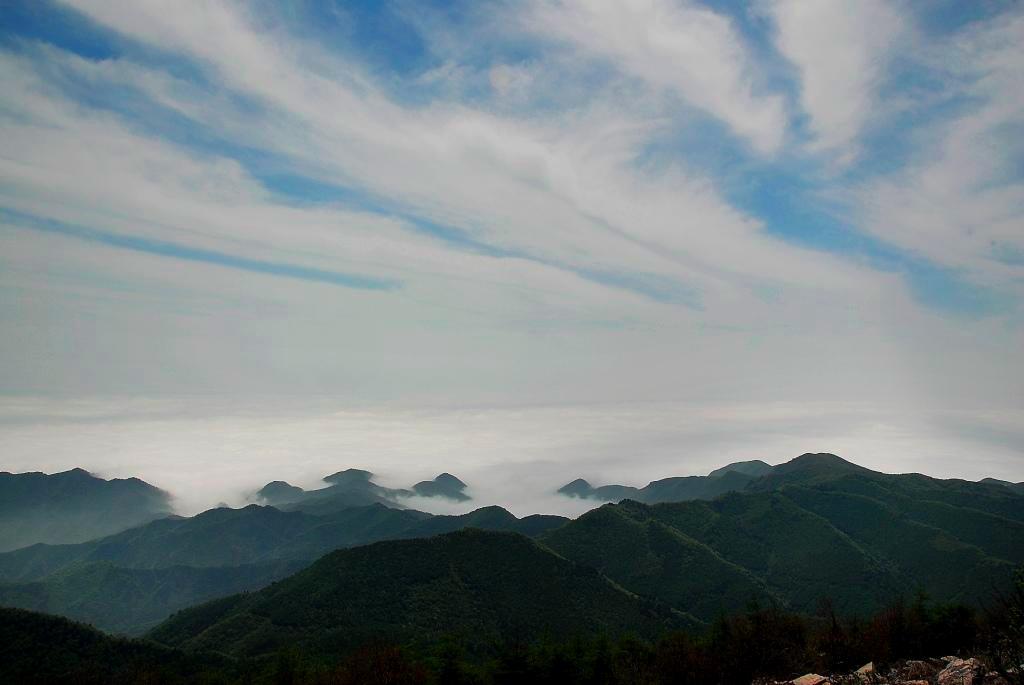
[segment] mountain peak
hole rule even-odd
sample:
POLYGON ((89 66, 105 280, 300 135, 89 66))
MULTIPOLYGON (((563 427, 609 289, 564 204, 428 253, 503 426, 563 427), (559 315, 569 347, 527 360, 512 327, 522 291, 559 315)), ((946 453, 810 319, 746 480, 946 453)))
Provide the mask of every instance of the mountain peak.
POLYGON ((563 486, 556 491, 560 494, 575 497, 586 497, 594 490, 589 482, 582 478, 578 478, 563 486))
POLYGON ((412 489, 415 494, 424 497, 439 497, 457 501, 466 501, 471 498, 465 494, 466 484, 451 474, 446 472, 440 474, 432 480, 422 481, 414 485, 412 489))
POLYGON ((731 463, 712 471, 708 475, 709 478, 717 478, 723 476, 730 471, 756 477, 762 476, 772 471, 774 467, 761 460, 750 460, 731 463))
POLYGON ((465 483, 450 473, 444 472, 434 478, 434 482, 450 484, 466 487, 465 483))
POLYGON ((327 476, 322 479, 325 482, 336 484, 364 483, 370 481, 373 477, 373 473, 365 470, 353 468, 348 468, 327 476))
POLYGON ((792 472, 797 470, 827 468, 854 471, 863 471, 868 470, 832 453, 805 453, 773 469, 779 472, 792 472))

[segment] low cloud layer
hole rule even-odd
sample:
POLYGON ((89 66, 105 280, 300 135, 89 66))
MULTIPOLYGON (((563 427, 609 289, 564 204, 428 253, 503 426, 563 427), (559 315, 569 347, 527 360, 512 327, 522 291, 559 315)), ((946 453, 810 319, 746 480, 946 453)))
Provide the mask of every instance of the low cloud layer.
POLYGON ((461 504, 430 498, 410 498, 409 506, 439 513, 459 513, 496 503, 520 515, 542 512, 576 515, 593 505, 555 495, 556 488, 579 476, 597 484, 617 483, 641 486, 662 476, 703 475, 729 462, 756 458, 776 464, 808 451, 831 451, 865 466, 889 472, 922 472, 933 476, 978 479, 989 476, 1021 481, 1024 416, 1019 413, 938 412, 911 416, 895 413, 883 403, 859 404, 841 402, 728 404, 654 403, 624 405, 524 406, 512 408, 414 409, 346 406, 333 400, 262 400, 230 401, 194 398, 177 400, 7 401, 0 405, 0 440, 4 445, 4 469, 57 471, 81 465, 105 477, 138 476, 173 493, 179 512, 192 514, 222 502, 241 506, 265 483, 280 479, 305 488, 323 487, 320 478, 348 467, 371 470, 381 485, 403 488, 447 470, 467 482, 472 500, 461 504))

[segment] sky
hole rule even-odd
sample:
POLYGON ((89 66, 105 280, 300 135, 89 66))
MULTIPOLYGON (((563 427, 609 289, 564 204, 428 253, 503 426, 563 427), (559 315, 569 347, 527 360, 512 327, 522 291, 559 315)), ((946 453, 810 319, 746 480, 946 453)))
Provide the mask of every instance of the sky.
POLYGON ((370 468, 392 485, 453 470, 486 498, 522 511, 562 506, 545 498, 570 477, 641 485, 654 478, 703 472, 740 457, 780 462, 807 451, 831 451, 873 468, 955 477, 1024 479, 1024 47, 1024 6, 1013 1, 787 0, 314 1, 6 0, 0 14, 0 469, 53 471, 78 465, 105 475, 139 475, 174 492, 186 512, 229 501, 273 478, 308 484, 342 467, 370 468))

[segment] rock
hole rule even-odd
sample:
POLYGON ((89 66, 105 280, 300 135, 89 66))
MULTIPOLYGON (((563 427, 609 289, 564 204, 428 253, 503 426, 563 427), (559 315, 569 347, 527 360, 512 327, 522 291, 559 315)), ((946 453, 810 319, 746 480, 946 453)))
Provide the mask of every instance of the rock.
POLYGON ((927 680, 934 676, 939 669, 928 662, 917 660, 908 660, 900 670, 902 678, 910 680, 927 680))
POLYGON ((858 669, 854 672, 858 675, 867 675, 871 674, 875 672, 875 670, 873 662, 869 662, 858 669))
POLYGON ((826 677, 816 674, 810 673, 812 674, 806 674, 790 681, 791 685, 821 685, 826 683, 829 681, 826 677))
POLYGON ((937 680, 937 685, 976 685, 981 682, 982 676, 985 672, 983 665, 974 657, 964 660, 954 657, 939 674, 937 680))
POLYGON ((913 680, 906 680, 892 681, 898 685, 930 685, 930 681, 926 680, 917 679, 913 680))

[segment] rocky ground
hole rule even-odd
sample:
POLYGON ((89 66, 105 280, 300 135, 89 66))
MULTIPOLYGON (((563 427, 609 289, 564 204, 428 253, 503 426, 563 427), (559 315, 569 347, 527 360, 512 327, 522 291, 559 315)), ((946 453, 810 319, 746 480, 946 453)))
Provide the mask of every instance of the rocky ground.
POLYGON ((950 656, 939 659, 915 660, 899 662, 888 669, 876 669, 872 662, 851 673, 827 676, 810 673, 789 681, 758 681, 752 685, 960 685, 1012 685, 999 674, 987 670, 982 662, 974 658, 962 659, 957 657, 950 656))

